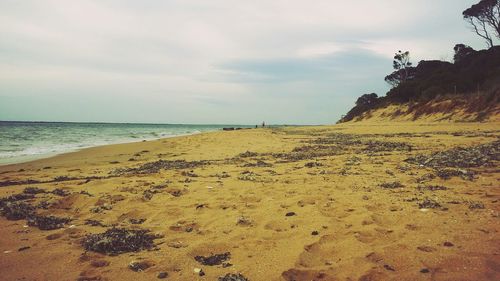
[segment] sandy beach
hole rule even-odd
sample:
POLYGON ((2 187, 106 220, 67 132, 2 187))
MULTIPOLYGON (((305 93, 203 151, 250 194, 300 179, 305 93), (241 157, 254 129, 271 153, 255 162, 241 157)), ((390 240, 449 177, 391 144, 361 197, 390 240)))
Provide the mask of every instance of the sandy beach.
POLYGON ((22 164, 0 166, 0 193, 3 215, 0 219, 0 280, 197 280, 307 281, 315 280, 500 280, 500 194, 499 149, 500 123, 357 122, 332 126, 265 128, 214 132, 150 141, 97 147, 22 164), (119 248, 111 236, 91 236, 115 229, 123 231, 146 230, 135 249, 119 248))

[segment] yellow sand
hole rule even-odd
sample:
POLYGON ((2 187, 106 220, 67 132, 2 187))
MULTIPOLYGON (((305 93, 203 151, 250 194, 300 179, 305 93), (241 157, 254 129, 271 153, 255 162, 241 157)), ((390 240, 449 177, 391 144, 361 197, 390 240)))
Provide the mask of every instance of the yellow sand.
POLYGON ((46 231, 33 227, 25 227, 26 220, 9 221, 0 216, 0 280, 137 280, 156 280, 160 271, 168 272, 168 280, 214 280, 228 273, 241 273, 251 281, 298 280, 500 280, 500 195, 498 166, 474 169, 479 177, 472 182, 457 177, 447 180, 435 178, 423 185, 444 185, 448 190, 418 191, 416 179, 433 170, 407 164, 402 160, 417 153, 427 154, 457 146, 468 146, 495 141, 500 135, 500 123, 450 123, 394 122, 380 123, 360 122, 334 126, 298 127, 217 132, 145 142, 96 147, 33 162, 0 167, 0 181, 51 180, 58 176, 76 177, 81 179, 39 184, 0 187, 0 198, 19 193, 27 186, 35 186, 49 191, 55 188, 68 189, 70 196, 44 195, 53 205, 40 213, 73 218, 72 222, 62 229, 46 231), (416 148, 410 152, 353 153, 352 147, 345 147, 342 154, 289 162, 284 161, 270 153, 286 153, 332 133, 353 134, 372 134, 425 133, 426 136, 398 135, 364 136, 376 140, 409 143, 416 148), (165 237, 157 240, 159 250, 109 256, 85 251, 79 243, 86 234, 103 232, 108 228, 85 225, 87 219, 99 220, 108 225, 115 224, 120 227, 148 229, 165 237), (136 167, 159 159, 210 160, 210 164, 191 169, 198 177, 182 176, 182 170, 167 170, 145 175, 126 175, 86 181, 89 176, 108 176, 110 172, 120 167, 136 167), (193 256, 214 254, 231 252, 230 267, 200 265, 193 256), (440 202, 446 209, 420 210, 416 201, 427 197, 440 202), (134 272, 127 267, 131 261, 148 260, 152 266, 142 272, 134 272), (164 182, 168 185, 149 200, 143 198, 143 192, 164 182), (394 189, 382 189, 379 184, 400 181, 405 187, 394 189), (99 213, 91 212, 92 207, 105 204, 112 205, 112 209, 99 213), (271 163, 273 167, 243 167, 258 160, 271 163), (237 156, 245 151, 258 152, 258 156, 243 159, 237 156), (469 209, 470 201, 484 203, 485 209, 469 209), (147 220, 142 224, 130 224, 129 218, 147 220), (207 274, 202 277, 195 273, 194 268, 201 268, 207 274), (323 166, 305 167, 308 162, 319 162, 323 166), (245 179, 242 171, 250 171, 256 174, 245 179), (231 177, 218 177, 225 171, 231 177), (17 249, 27 246, 32 247, 21 252, 17 249), (289 212, 295 212, 296 216, 284 216, 289 212), (445 247, 444 242, 451 242, 453 246, 445 247), (92 197, 79 192, 87 191, 92 197), (430 272, 420 273, 425 268, 430 272))

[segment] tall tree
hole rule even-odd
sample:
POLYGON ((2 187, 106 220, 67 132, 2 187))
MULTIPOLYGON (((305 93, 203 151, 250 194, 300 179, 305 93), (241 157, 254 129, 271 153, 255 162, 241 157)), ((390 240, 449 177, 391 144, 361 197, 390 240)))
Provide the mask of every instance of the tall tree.
POLYGON ((492 47, 494 44, 494 37, 500 39, 500 0, 481 0, 480 2, 474 5, 467 9, 462 13, 465 20, 472 26, 475 33, 486 41, 488 47, 492 47))
POLYGON ((393 87, 395 87, 404 82, 413 78, 414 74, 414 67, 412 67, 412 63, 410 61, 410 55, 409 51, 403 52, 400 50, 394 55, 393 66, 394 72, 390 74, 385 77, 385 81, 393 87))

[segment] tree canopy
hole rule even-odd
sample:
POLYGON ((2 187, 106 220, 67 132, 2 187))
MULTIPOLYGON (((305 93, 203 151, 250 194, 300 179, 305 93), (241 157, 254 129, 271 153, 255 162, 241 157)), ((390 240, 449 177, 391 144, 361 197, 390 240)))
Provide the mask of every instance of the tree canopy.
POLYGON ((368 106, 374 104, 376 101, 377 103, 378 96, 376 93, 372 93, 370 94, 365 94, 358 98, 356 102, 356 106, 368 106))
POLYGON ((400 49, 394 56, 393 64, 393 68, 395 71, 385 77, 385 81, 391 85, 392 87, 396 87, 400 84, 408 80, 412 79, 414 74, 414 70, 415 70, 410 61, 410 55, 409 51, 402 52, 400 49))
POLYGON ((469 56, 474 54, 476 51, 471 47, 467 45, 463 44, 456 44, 453 50, 455 51, 454 56, 453 58, 455 63, 459 62, 465 58, 469 56))
POLYGON ((472 26, 475 33, 486 41, 488 47, 494 46, 494 38, 500 39, 500 0, 482 0, 478 3, 473 5, 462 13, 465 20, 472 26))

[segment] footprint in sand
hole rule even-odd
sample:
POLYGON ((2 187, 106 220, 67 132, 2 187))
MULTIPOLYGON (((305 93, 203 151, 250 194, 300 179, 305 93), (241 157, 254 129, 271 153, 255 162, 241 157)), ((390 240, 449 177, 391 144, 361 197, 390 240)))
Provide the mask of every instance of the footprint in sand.
POLYGON ((354 233, 354 237, 360 242, 365 243, 371 243, 377 239, 378 237, 371 231, 358 231, 354 233))
POLYGON ((357 280, 362 281, 383 281, 388 280, 388 276, 385 273, 374 269, 369 271, 363 275, 357 280))
POLYGON ((282 220, 272 220, 274 221, 270 221, 264 225, 264 228, 268 230, 271 230, 277 232, 283 232, 287 231, 292 228, 292 224, 290 222, 282 220))
POLYGON ((187 221, 181 220, 174 224, 169 227, 170 230, 178 232, 198 232, 199 230, 199 224, 193 221, 187 221))
POLYGON ((282 277, 287 281, 301 281, 322 280, 336 280, 334 273, 332 270, 312 270, 300 269, 292 268, 282 273, 282 277))

